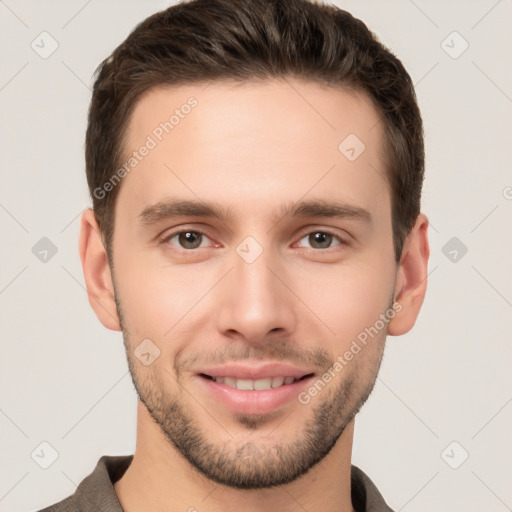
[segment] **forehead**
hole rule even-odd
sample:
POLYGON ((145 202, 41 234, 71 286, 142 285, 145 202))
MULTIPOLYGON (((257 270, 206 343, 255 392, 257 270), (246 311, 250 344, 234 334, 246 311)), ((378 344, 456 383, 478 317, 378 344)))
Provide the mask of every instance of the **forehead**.
POLYGON ((375 197, 379 196, 383 208, 390 206, 383 196, 387 194, 384 141, 382 125, 370 99, 363 93, 290 78, 243 83, 228 81, 155 88, 148 91, 138 101, 131 116, 124 145, 127 163, 130 156, 133 164, 123 179, 118 203, 125 201, 139 210, 168 196, 181 196, 198 199, 210 197, 229 206, 249 208, 264 201, 277 206, 306 196, 333 197, 359 203, 360 207, 375 208, 375 197), (140 153, 135 162, 133 151, 140 153), (141 151, 144 146, 151 149, 141 151))

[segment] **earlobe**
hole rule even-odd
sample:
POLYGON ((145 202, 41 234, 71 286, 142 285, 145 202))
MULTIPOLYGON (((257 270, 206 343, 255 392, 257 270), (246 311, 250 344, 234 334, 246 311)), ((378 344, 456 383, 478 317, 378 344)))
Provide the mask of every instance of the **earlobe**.
POLYGON ((117 331, 121 330, 115 302, 115 293, 106 251, 101 236, 92 208, 89 208, 82 213, 79 242, 79 250, 89 301, 91 306, 102 324, 109 329, 117 331))
POLYGON ((388 334, 395 336, 407 333, 414 325, 419 314, 426 293, 428 261, 430 253, 428 238, 428 219, 424 214, 420 213, 413 228, 405 242, 394 288, 399 291, 395 299, 397 313, 388 325, 388 334))

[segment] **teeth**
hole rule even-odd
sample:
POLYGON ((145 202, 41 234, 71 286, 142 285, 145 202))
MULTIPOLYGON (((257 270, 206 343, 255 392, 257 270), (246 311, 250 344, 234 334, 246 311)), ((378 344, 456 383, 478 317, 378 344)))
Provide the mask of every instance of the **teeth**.
POLYGON ((272 385, 272 379, 270 378, 265 378, 263 379, 255 380, 253 384, 253 389, 256 390, 262 390, 271 389, 272 385))
POLYGON ((274 377, 272 380, 272 386, 273 388, 282 386, 284 382, 285 378, 283 377, 274 377))
POLYGON ((254 390, 253 383, 255 381, 243 379, 238 379, 236 382, 236 387, 241 390, 254 390))
POLYGON ((266 390, 290 384, 297 380, 293 377, 288 377, 278 376, 278 377, 258 379, 259 380, 245 379, 237 379, 229 377, 217 377, 213 378, 216 382, 223 383, 228 386, 242 390, 266 390))
MULTIPOLYGON (((231 387, 237 387, 236 382, 237 382, 236 379, 227 377, 226 376, 223 380, 225 384, 231 387)), ((221 378, 215 378, 216 381, 219 382, 219 379, 223 379, 221 378)))

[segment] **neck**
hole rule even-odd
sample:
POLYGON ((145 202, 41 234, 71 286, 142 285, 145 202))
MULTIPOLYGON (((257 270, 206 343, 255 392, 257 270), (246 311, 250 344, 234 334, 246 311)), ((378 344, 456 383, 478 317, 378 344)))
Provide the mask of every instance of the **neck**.
POLYGON ((354 421, 350 423, 327 456, 306 473, 290 483, 267 489, 243 490, 232 488, 210 480, 196 470, 173 446, 150 416, 143 404, 139 400, 138 405, 136 450, 131 464, 121 479, 113 485, 124 512, 172 510, 181 510, 189 512, 237 512, 241 510, 249 512, 286 512, 301 509, 311 512, 353 512, 350 483, 351 455, 354 421))

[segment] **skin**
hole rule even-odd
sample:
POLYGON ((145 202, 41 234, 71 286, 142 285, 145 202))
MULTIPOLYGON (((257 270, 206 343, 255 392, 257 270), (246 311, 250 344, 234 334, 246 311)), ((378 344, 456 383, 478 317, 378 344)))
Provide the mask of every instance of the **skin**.
POLYGON ((157 126, 192 95, 199 103, 122 181, 117 203, 113 245, 113 269, 109 265, 101 233, 90 208, 81 218, 80 253, 91 306, 105 327, 123 332, 131 374, 138 396, 136 452, 132 464, 114 487, 124 510, 268 511, 353 511, 350 495, 350 468, 355 414, 371 392, 380 364, 387 334, 395 336, 408 332, 416 321, 426 292, 428 259, 427 216, 420 214, 405 243, 399 266, 393 256, 390 192, 386 181, 384 136, 377 112, 365 95, 291 78, 244 84, 229 82, 152 89, 138 101, 131 119, 125 145, 128 152, 138 149, 157 126), (236 414, 209 396, 196 373, 197 368, 235 361, 242 363, 283 362, 304 366, 321 376, 364 329, 374 325, 395 299, 402 309, 307 405, 294 399, 265 415, 236 414), (150 205, 172 198, 217 202, 233 211, 232 219, 178 216, 143 226, 138 215, 150 205), (368 210, 373 220, 368 223, 354 218, 298 217, 283 214, 297 201, 315 199, 342 202, 368 210), (348 134, 356 134, 367 148, 355 161, 349 161, 337 148, 348 134), (161 353, 148 367, 133 354, 143 339, 150 339, 161 353), (235 250, 250 235, 264 251, 250 264, 235 250), (199 229, 207 234, 189 239, 170 235, 199 229), (318 242, 314 233, 329 234, 318 242))

